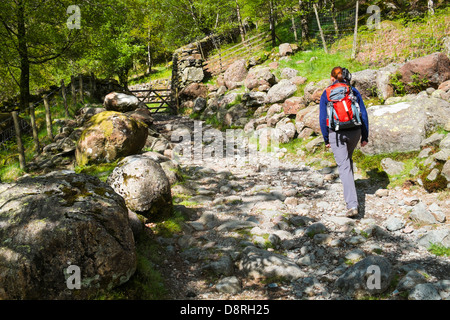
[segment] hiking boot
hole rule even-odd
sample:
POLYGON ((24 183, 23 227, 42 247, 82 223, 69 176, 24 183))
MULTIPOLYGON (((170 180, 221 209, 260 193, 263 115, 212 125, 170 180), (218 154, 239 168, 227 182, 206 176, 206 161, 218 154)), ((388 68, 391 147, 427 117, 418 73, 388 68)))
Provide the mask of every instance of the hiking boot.
POLYGON ((358 215, 359 213, 359 212, 358 208, 350 208, 352 209, 348 209, 346 213, 346 217, 354 217, 358 215))

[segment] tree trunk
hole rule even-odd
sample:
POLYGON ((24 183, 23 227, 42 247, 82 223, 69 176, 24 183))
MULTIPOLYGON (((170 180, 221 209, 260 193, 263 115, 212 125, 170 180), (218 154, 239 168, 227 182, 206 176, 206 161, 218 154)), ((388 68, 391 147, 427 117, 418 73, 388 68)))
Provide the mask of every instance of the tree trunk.
POLYGON ((335 1, 336 0, 331 0, 331 13, 334 26, 336 37, 337 39, 339 36, 339 29, 336 18, 335 1))
POLYGON ((275 26, 274 7, 273 1, 269 1, 270 9, 270 15, 269 17, 271 34, 272 42, 272 46, 275 47, 276 45, 276 41, 275 26))
POLYGON ((291 18, 292 26, 294 34, 295 41, 296 43, 298 42, 298 38, 297 31, 295 23, 295 19, 293 11, 291 11, 291 18))
POLYGON ((299 9, 300 15, 301 33, 302 41, 307 41, 308 39, 309 30, 308 29, 308 22, 304 13, 304 4, 302 0, 299 0, 299 9))
POLYGON ((28 107, 30 92, 30 64, 28 54, 28 49, 26 39, 26 32, 24 12, 24 4, 22 0, 18 0, 18 13, 17 11, 18 22, 17 36, 18 42, 18 51, 20 59, 20 108, 23 110, 28 107))
POLYGON ((147 57, 147 66, 148 64, 147 73, 150 74, 151 74, 152 66, 151 46, 150 47, 151 35, 150 28, 148 28, 148 33, 147 50, 148 50, 147 57))
POLYGON ((245 42, 245 33, 241 17, 240 12, 240 8, 239 4, 237 0, 235 0, 236 6, 237 19, 238 19, 239 28, 242 41, 243 42, 245 42))

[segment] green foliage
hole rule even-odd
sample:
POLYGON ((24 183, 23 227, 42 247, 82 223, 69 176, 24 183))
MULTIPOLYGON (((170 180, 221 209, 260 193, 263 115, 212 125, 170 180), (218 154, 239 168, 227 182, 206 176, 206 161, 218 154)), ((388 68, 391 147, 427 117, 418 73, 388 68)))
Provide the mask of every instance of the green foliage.
POLYGON ((431 172, 436 169, 440 172, 441 172, 444 165, 443 163, 438 163, 435 167, 431 168, 424 168, 420 177, 423 183, 423 186, 425 190, 431 193, 434 192, 445 190, 447 187, 448 182, 447 180, 443 175, 439 174, 437 176, 434 180, 429 180, 428 178, 431 172))
POLYGON ((163 264, 163 256, 158 253, 164 250, 157 242, 144 232, 136 239, 137 264, 135 273, 128 282, 107 292, 96 299, 101 300, 157 300, 166 299, 168 292, 165 285, 163 275, 157 266, 163 264))
POLYGON ((428 251, 438 256, 445 256, 450 257, 450 247, 446 247, 440 244, 436 244, 434 243, 429 246, 428 251))

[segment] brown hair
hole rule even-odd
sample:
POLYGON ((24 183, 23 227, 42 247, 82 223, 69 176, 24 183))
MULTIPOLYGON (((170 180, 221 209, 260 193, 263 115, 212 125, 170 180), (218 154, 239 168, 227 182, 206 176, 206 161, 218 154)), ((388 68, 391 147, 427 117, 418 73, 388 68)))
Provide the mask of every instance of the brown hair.
POLYGON ((331 76, 336 79, 340 82, 344 82, 345 81, 343 75, 343 71, 341 67, 336 67, 332 69, 331 76))

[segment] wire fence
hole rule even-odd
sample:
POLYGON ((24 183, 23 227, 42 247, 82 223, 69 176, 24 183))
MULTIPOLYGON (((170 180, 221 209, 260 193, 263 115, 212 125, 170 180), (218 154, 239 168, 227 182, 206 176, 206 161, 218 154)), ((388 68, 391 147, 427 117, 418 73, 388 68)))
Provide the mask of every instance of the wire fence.
MULTIPOLYGON (((11 116, 0 122, 0 127, 2 131, 0 131, 0 150, 7 150, 11 149, 11 146, 16 138, 16 132, 13 123, 13 117, 11 116)), ((62 91, 60 86, 49 93, 43 96, 42 99, 36 102, 32 103, 26 108, 22 110, 18 111, 19 120, 19 124, 20 130, 22 134, 30 134, 32 131, 32 127, 30 123, 20 115, 26 116, 30 113, 32 109, 38 106, 43 104, 45 99, 49 100, 51 96, 62 91)), ((56 106, 56 102, 50 107, 52 108, 56 106)), ((78 92, 78 90, 75 91, 78 92)))
POLYGON ((64 104, 64 108, 65 118, 70 118, 69 107, 67 99, 67 91, 71 90, 71 103, 73 107, 78 103, 84 103, 87 92, 91 95, 95 91, 96 85, 96 80, 92 75, 89 79, 89 90, 83 90, 83 75, 76 77, 72 75, 70 84, 67 88, 62 80, 60 86, 56 86, 49 92, 43 94, 39 100, 35 102, 30 102, 26 108, 19 108, 18 104, 13 108, 17 111, 10 112, 10 116, 4 119, 0 123, 0 166, 7 165, 13 159, 18 157, 21 169, 26 169, 26 164, 25 153, 29 154, 28 146, 22 142, 31 137, 34 141, 34 145, 33 154, 39 155, 43 149, 42 141, 39 141, 39 130, 43 128, 36 123, 41 123, 45 122, 47 131, 47 137, 49 141, 54 141, 52 119, 54 115, 61 114, 62 110, 56 110, 56 107, 62 102, 55 98, 60 95, 64 104), (45 112, 42 116, 42 105, 44 105, 45 112), (78 87, 74 84, 77 79, 78 87), (35 109, 40 112, 35 114, 35 109))
MULTIPOLYGON (((347 10, 336 12, 330 10, 318 13, 320 25, 322 30, 326 44, 328 47, 340 39, 349 35, 353 34, 355 26, 356 8, 352 8, 347 10)), ((322 46, 322 42, 319 25, 314 12, 308 15, 307 21, 308 35, 310 39, 315 39, 318 46, 322 46)))

